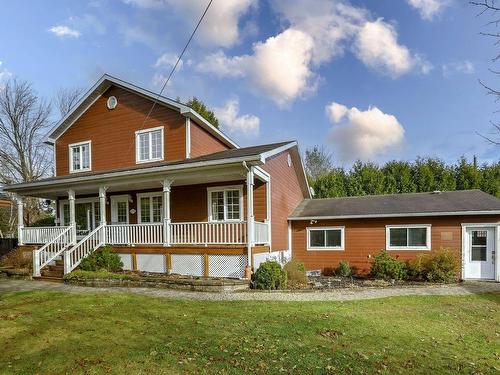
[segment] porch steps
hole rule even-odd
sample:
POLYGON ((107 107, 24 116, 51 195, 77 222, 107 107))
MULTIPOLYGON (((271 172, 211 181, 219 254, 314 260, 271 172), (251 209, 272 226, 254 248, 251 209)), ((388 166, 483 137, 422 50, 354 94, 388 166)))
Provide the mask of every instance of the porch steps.
POLYGON ((63 258, 57 259, 53 262, 45 267, 41 271, 41 277, 33 277, 33 279, 38 280, 48 281, 61 282, 63 281, 64 267, 63 258))

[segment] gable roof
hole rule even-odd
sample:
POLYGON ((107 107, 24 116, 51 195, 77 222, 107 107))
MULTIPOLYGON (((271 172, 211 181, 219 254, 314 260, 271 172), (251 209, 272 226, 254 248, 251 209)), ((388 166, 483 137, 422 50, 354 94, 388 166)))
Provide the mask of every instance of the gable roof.
POLYGON ((394 217, 415 216, 467 215, 476 214, 500 214, 500 199, 479 190, 465 190, 460 191, 400 194, 320 199, 306 199, 296 208, 289 218, 291 220, 332 219, 359 218, 394 217))
POLYGON ((46 138, 45 143, 53 145, 58 138, 104 93, 112 86, 115 86, 136 94, 150 100, 157 100, 158 104, 180 112, 183 115, 193 120, 203 128, 230 148, 238 148, 237 143, 215 127, 193 109, 183 104, 155 93, 109 75, 105 73, 83 96, 67 115, 62 118, 49 132, 46 138))
POLYGON ((136 175, 171 171, 187 169, 191 168, 247 162, 256 165, 263 164, 267 158, 278 154, 286 150, 298 146, 296 141, 282 142, 235 149, 230 149, 194 158, 175 161, 142 164, 130 167, 98 172, 84 172, 76 174, 52 177, 32 182, 16 184, 6 186, 5 190, 10 191, 15 191, 27 188, 32 188, 72 182, 89 181, 115 177, 136 175))

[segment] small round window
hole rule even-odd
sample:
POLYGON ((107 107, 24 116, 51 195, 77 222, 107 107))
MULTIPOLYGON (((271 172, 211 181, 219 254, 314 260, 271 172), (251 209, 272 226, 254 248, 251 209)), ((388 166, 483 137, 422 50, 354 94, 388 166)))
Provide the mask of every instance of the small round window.
POLYGON ((111 110, 115 108, 116 107, 118 102, 116 97, 114 96, 110 96, 107 101, 107 108, 111 110))
POLYGON ((288 166, 291 167, 292 163, 291 155, 289 154, 288 153, 287 158, 288 166))

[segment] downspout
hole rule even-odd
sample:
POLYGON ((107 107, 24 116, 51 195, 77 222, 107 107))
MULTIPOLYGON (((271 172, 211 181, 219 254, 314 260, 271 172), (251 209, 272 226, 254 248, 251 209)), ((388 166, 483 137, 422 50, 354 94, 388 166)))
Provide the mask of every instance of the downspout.
POLYGON ((246 184, 247 182, 247 265, 245 268, 245 279, 251 279, 252 257, 252 248, 254 237, 254 225, 253 202, 253 193, 254 179, 252 167, 248 167, 246 162, 244 160, 242 164, 247 171, 246 184))

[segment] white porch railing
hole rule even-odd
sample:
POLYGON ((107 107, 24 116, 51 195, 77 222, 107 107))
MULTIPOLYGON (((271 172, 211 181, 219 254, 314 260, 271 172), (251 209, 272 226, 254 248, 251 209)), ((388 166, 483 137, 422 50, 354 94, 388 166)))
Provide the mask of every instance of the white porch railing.
POLYGON ((100 225, 85 237, 69 250, 65 252, 64 257, 64 275, 70 272, 80 264, 80 262, 98 248, 104 244, 103 240, 104 238, 105 229, 104 225, 100 225))
POLYGON ((58 256, 62 254, 66 249, 70 247, 72 242, 71 239, 71 227, 65 227, 66 229, 55 238, 51 241, 46 244, 39 249, 33 251, 33 276, 40 276, 40 270, 52 261, 58 256))
POLYGON ((170 223, 170 245, 189 244, 197 245, 202 244, 246 244, 247 240, 247 226, 245 221, 239 222, 200 222, 170 223))
POLYGON ((255 221, 254 224, 254 240, 253 242, 257 244, 267 244, 270 242, 269 239, 269 223, 267 222, 261 222, 255 221))
POLYGON ((53 226, 51 227, 26 227, 22 228, 21 233, 22 238, 20 240, 21 243, 30 244, 46 244, 52 241, 62 233, 70 227, 64 226, 53 226))
POLYGON ((163 228, 163 223, 154 223, 152 224, 116 224, 106 225, 106 243, 113 245, 144 245, 149 244, 158 245, 162 245, 164 241, 163 228))

